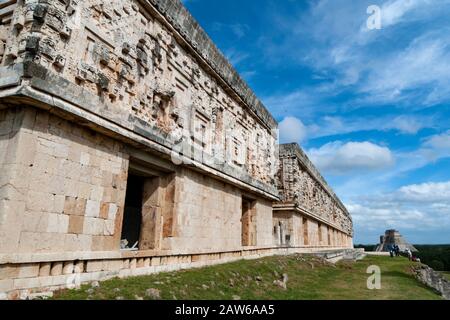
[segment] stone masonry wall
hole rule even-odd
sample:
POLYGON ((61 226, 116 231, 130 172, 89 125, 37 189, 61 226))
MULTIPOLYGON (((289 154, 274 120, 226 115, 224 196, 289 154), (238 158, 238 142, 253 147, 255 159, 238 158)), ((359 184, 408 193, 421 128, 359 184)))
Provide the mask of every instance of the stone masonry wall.
MULTIPOLYGON (((123 145, 105 136, 43 111, 29 107, 0 110, 0 144, 2 172, 0 190, 0 227, 2 239, 0 253, 39 253, 114 251, 119 250, 128 171, 128 154, 123 151, 123 145)), ((241 250, 242 191, 238 188, 186 168, 179 167, 174 174, 174 199, 168 199, 174 204, 165 203, 163 207, 172 208, 166 215, 174 218, 166 228, 174 231, 159 230, 162 243, 156 249, 177 253, 241 250)), ((263 199, 255 198, 257 247, 272 246, 272 202, 263 199)))
POLYGON ((347 248, 352 247, 351 237, 343 232, 318 221, 294 211, 275 211, 273 215, 274 241, 276 245, 284 246, 288 245, 292 247, 300 247, 343 248, 341 247, 347 248), (282 223, 284 236, 289 236, 291 242, 280 243, 279 234, 277 234, 276 229, 280 224, 280 221, 282 223), (305 232, 307 233, 307 237, 305 237, 305 232), (306 226, 304 223, 306 220, 306 226))
MULTIPOLYGON (((175 191, 175 209, 176 223, 174 236, 163 240, 163 249, 179 252, 193 252, 235 250, 242 248, 241 238, 242 198, 242 190, 188 169, 181 169, 177 176, 175 191)), ((257 228, 257 247, 272 246, 271 230, 272 226, 272 202, 259 198, 256 202, 257 228)))
POLYGON ((312 215, 317 218, 322 220, 333 226, 337 226, 348 234, 353 236, 353 224, 350 215, 345 207, 327 184, 320 174, 297 144, 280 145, 280 169, 278 175, 280 193, 284 196, 280 204, 291 204, 312 215))
POLYGON ((127 156, 122 151, 122 145, 109 138, 80 127, 60 118, 34 108, 20 107, 0 111, 0 151, 0 163, 2 170, 0 188, 0 253, 47 253, 81 251, 103 251, 116 250, 119 246, 121 222, 125 193, 128 164, 127 156))
MULTIPOLYGON (((25 63, 25 76, 42 80, 46 83, 40 89, 60 96, 71 95, 75 103, 82 105, 91 96, 99 99, 103 111, 121 123, 138 123, 147 135, 151 133, 157 141, 168 148, 223 171, 241 180, 245 175, 264 186, 273 186, 277 163, 275 121, 199 27, 178 0, 155 1, 119 0, 108 1, 100 0, 72 1, 66 0, 20 0, 15 7, 10 20, 2 20, 0 34, 8 34, 3 42, 5 47, 1 65, 8 66, 25 63), (212 50, 212 56, 202 57, 192 47, 195 42, 190 33, 179 34, 172 28, 183 25, 179 32, 191 28, 180 22, 197 25, 194 30, 212 50), (161 13, 166 14, 173 26, 162 21, 161 13), (219 76, 214 70, 229 70, 219 76), (201 156, 188 155, 198 149, 201 156)), ((35 85, 41 82, 37 80, 30 82, 35 85)), ((86 108, 93 110, 88 101, 86 108)))
POLYGON ((119 276, 137 275, 273 254, 321 250, 329 236, 323 220, 341 230, 331 230, 332 243, 324 246, 339 248, 352 236, 352 221, 345 208, 299 149, 285 148, 281 156, 281 169, 277 178, 279 158, 276 146, 277 123, 184 7, 179 0, 12 0, 1 6, 0 13, 0 215, 0 297, 17 298, 35 291, 65 287, 74 279, 85 282, 119 276), (142 215, 144 249, 136 251, 119 250, 129 167, 134 172, 146 169, 142 215), (272 202, 280 198, 276 188, 278 182, 283 197, 281 205, 293 205, 307 215, 307 221, 295 211, 288 226, 294 235, 291 241, 292 248, 279 248, 274 244, 272 202), (305 243, 304 221, 307 227, 308 248, 300 247, 305 243), (252 247, 243 247, 243 233, 248 239, 252 247), (176 165, 174 159, 185 161, 176 165), (319 242, 319 223, 322 237, 319 242))

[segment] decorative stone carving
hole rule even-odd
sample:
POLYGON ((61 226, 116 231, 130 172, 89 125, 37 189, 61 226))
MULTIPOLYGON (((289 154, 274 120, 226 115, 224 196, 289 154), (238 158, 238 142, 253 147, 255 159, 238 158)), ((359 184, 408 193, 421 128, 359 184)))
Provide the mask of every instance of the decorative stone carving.
POLYGON ((282 200, 283 203, 291 203, 340 228, 349 234, 353 234, 353 227, 350 215, 340 201, 297 144, 280 145, 280 168, 278 176, 280 191, 284 198, 282 200))

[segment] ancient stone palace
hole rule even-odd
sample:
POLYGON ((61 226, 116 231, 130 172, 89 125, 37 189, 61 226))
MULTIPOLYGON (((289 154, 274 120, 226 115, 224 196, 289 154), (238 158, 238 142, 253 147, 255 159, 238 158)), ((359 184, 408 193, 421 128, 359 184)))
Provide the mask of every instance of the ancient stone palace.
POLYGON ((0 5, 0 298, 21 298, 35 293, 118 276, 125 277, 193 267, 276 254, 352 248, 352 221, 348 212, 297 144, 277 146, 277 123, 271 115, 179 0, 5 0, 0 5))

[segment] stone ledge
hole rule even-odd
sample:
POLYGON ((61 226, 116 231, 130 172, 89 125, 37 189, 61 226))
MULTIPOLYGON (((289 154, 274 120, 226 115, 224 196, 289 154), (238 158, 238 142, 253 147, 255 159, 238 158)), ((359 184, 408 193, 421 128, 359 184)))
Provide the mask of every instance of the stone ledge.
MULTIPOLYGON (((224 253, 196 255, 191 255, 143 258, 124 258, 111 261, 106 260, 84 261, 77 260, 65 261, 64 265, 72 264, 71 272, 66 272, 62 269, 54 273, 25 278, 17 277, 0 281, 0 298, 5 297, 9 299, 25 299, 31 296, 36 296, 40 293, 45 293, 95 281, 102 281, 117 277, 124 278, 136 276, 141 276, 164 272, 169 272, 188 269, 199 268, 242 260, 251 260, 271 256, 297 254, 312 254, 321 256, 331 262, 335 262, 345 256, 346 252, 352 249, 344 248, 303 248, 298 247, 294 248, 270 248, 224 253), (78 264, 82 266, 77 268, 78 264)), ((25 265, 19 264, 14 266, 20 270, 25 265)), ((41 268, 46 267, 47 263, 41 263, 41 268)))
MULTIPOLYGON (((0 99, 27 99, 29 104, 48 110, 52 109, 59 112, 60 116, 69 113, 73 119, 80 118, 91 123, 94 130, 98 130, 97 127, 120 136, 126 142, 132 141, 136 144, 143 145, 160 154, 168 160, 171 156, 173 143, 167 135, 161 136, 160 130, 141 125, 136 117, 126 117, 118 115, 117 112, 111 112, 104 108, 98 96, 97 97, 61 77, 54 74, 42 67, 33 63, 18 64, 11 68, 0 68, 0 79, 7 73, 16 74, 15 78, 10 75, 8 85, 9 89, 0 90, 0 99), (18 83, 13 79, 27 77, 26 84, 14 87, 18 83), (36 73, 41 74, 39 78, 32 76, 36 73)), ((205 164, 185 157, 181 157, 186 166, 203 172, 233 184, 241 188, 247 189, 275 201, 279 200, 279 194, 275 187, 263 183, 254 179, 246 173, 237 170, 226 164, 219 165, 211 163, 205 164)), ((212 158, 203 153, 201 161, 212 158)))
POLYGON ((267 250, 302 250, 305 252, 315 252, 323 250, 327 251, 332 250, 341 250, 347 248, 345 247, 312 246, 278 247, 274 246, 269 247, 256 247, 244 249, 227 250, 219 251, 212 250, 212 251, 185 252, 151 251, 116 251, 94 252, 44 253, 14 254, 0 254, 0 265, 38 263, 44 263, 77 260, 89 261, 94 260, 111 260, 122 259, 175 257, 185 256, 220 255, 234 254, 238 253, 243 256, 257 252, 267 250))
POLYGON ((297 214, 304 215, 316 221, 320 222, 337 230, 351 237, 353 236, 339 226, 332 223, 301 207, 296 204, 288 204, 284 203, 282 204, 274 204, 273 207, 274 212, 287 211, 293 211, 297 214))

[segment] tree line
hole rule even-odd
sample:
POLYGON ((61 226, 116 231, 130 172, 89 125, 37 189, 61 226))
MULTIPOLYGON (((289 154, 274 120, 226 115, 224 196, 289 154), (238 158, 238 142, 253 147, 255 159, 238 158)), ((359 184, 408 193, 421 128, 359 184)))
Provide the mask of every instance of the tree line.
MULTIPOLYGON (((450 245, 413 245, 420 251, 416 254, 418 258, 420 258, 421 262, 429 266, 437 271, 450 271, 450 245)), ((364 248, 368 253, 376 250, 377 245, 356 245, 355 248, 364 248)))

